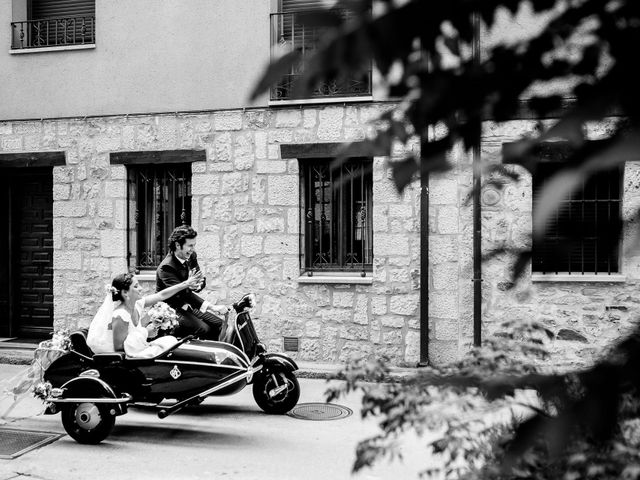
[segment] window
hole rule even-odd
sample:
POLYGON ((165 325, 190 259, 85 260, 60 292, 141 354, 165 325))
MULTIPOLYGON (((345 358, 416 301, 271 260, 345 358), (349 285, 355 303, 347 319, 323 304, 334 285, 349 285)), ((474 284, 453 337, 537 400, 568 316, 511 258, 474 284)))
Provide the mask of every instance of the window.
MULTIPOLYGON (((279 6, 278 13, 271 15, 271 39, 272 53, 298 50, 302 56, 302 61, 291 69, 271 91, 271 100, 288 100, 294 98, 295 86, 297 81, 304 72, 303 60, 313 54, 323 35, 323 29, 308 27, 299 22, 299 14, 321 8, 337 7, 339 3, 334 0, 279 0, 279 6)), ((341 78, 316 86, 311 96, 315 98, 371 96, 371 67, 365 72, 357 78, 341 78)), ((338 10, 346 17, 348 13, 344 10, 338 10)))
POLYGON ((352 158, 336 168, 332 164, 332 159, 300 159, 301 191, 301 221, 302 225, 301 262, 302 270, 309 275, 320 271, 337 272, 341 271, 364 272, 372 270, 373 249, 372 244, 372 185, 371 160, 364 158, 352 158))
MULTIPOLYGON (((536 273, 559 273, 576 275, 587 274, 606 274, 618 273, 619 237, 621 229, 621 190, 622 168, 615 168, 609 171, 601 172, 583 184, 582 188, 569 199, 562 201, 554 216, 549 220, 545 237, 539 241, 534 240, 532 255, 532 270, 536 273)), ((541 188, 550 177, 566 164, 552 161, 539 164, 533 178, 533 193, 534 209, 541 188)), ((556 149, 556 160, 560 150, 556 149)))
POLYGON ((14 0, 14 11, 27 20, 12 22, 12 49, 26 49, 35 48, 91 45, 95 44, 95 0, 14 0))
POLYGON ((128 257, 129 265, 138 269, 155 269, 166 255, 169 236, 174 228, 182 224, 191 224, 191 163, 173 163, 162 165, 129 165, 127 169, 128 173, 128 223, 129 227, 128 244, 128 257))

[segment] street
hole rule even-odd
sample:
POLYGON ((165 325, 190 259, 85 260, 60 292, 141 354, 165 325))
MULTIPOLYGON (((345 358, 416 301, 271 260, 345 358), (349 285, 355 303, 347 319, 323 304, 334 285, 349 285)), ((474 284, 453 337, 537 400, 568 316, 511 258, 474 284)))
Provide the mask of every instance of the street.
MULTIPOLYGON (((359 398, 354 395, 333 402, 353 410, 353 416, 333 421, 312 421, 264 414, 254 402, 250 388, 246 388, 234 396, 207 399, 201 406, 188 408, 161 421, 152 408, 132 408, 126 415, 117 417, 115 428, 109 437, 99 445, 80 445, 67 435, 52 443, 11 460, 0 460, 0 480, 25 477, 48 480, 101 479, 210 479, 217 478, 250 479, 368 479, 416 478, 426 464, 420 440, 406 441, 402 449, 404 462, 383 460, 373 469, 367 469, 355 476, 350 474, 357 442, 378 432, 375 421, 362 421, 359 414, 359 398)), ((42 404, 33 397, 27 397, 13 410, 2 427, 64 433, 59 415, 35 416, 42 404)), ((300 379, 301 391, 300 403, 323 402, 328 381, 320 379, 300 379)), ((16 375, 24 366, 1 365, 0 380, 16 375)), ((0 411, 5 411, 7 400, 0 403, 0 411)))

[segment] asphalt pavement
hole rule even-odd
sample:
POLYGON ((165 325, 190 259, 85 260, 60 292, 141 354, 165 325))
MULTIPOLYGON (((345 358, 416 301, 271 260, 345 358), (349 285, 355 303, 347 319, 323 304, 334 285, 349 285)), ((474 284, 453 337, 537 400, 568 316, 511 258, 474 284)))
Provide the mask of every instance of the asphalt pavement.
MULTIPOLYGON (((404 459, 391 461, 384 459, 371 469, 366 469, 355 475, 351 474, 357 442, 380 432, 374 419, 362 419, 360 415, 360 396, 353 394, 333 402, 353 410, 353 415, 339 420, 315 421, 297 419, 287 415, 281 416, 264 414, 254 402, 250 387, 238 393, 227 397, 208 398, 204 403, 160 420, 153 408, 132 408, 127 414, 116 419, 116 425, 110 436, 98 446, 79 445, 66 434, 54 442, 11 460, 0 460, 0 480, 26 478, 38 480, 165 479, 295 479, 402 479, 418 478, 418 473, 435 461, 428 457, 425 447, 426 439, 408 435, 398 444, 404 459)), ((65 433, 58 415, 38 415, 43 403, 28 395, 0 424, 0 436, 4 428, 65 433)), ((317 378, 301 378, 301 403, 324 402, 328 381, 317 378)), ((0 365, 0 382, 17 374, 25 365, 0 365)), ((0 399, 0 414, 6 410, 9 401, 0 399)), ((320 373, 327 370, 321 366, 315 366, 320 373)))

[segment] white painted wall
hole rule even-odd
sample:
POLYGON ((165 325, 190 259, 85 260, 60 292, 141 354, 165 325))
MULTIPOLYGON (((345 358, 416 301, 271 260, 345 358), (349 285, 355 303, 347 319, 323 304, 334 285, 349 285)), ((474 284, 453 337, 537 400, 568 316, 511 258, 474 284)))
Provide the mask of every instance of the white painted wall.
MULTIPOLYGON (((0 1, 0 120, 37 118, 235 108, 245 106, 251 89, 269 59, 269 24, 270 2, 259 0, 96 0, 96 48, 88 50, 11 54, 11 23, 16 13, 11 0, 0 1)), ((266 95, 258 104, 266 105, 266 95)))

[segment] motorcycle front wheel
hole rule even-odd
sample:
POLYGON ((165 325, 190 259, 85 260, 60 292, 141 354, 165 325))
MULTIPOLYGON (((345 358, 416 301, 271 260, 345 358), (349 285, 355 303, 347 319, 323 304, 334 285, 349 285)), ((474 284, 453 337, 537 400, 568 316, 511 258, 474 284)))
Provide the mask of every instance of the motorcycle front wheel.
POLYGON ((67 433, 79 443, 84 444, 98 444, 107 437, 113 428, 115 421, 115 416, 111 415, 109 405, 86 402, 77 404, 65 404, 62 408, 61 415, 63 425, 67 433))
POLYGON ((254 381, 253 386, 253 395, 256 402, 263 411, 270 414, 284 414, 291 410, 298 402, 300 394, 300 389, 298 381, 293 372, 287 371, 275 371, 267 374, 258 376, 254 381))

